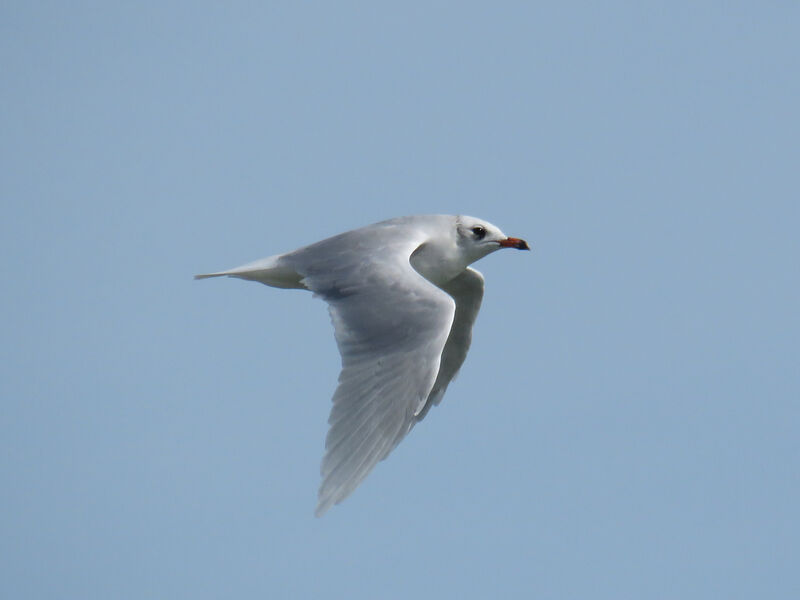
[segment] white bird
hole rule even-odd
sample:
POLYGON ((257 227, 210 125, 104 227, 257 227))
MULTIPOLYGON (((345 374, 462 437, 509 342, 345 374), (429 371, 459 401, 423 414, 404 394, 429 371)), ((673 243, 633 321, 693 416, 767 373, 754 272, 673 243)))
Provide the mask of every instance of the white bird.
POLYGON ((507 236, 491 223, 467 216, 425 215, 396 218, 353 230, 285 254, 272 256, 226 271, 197 275, 196 279, 227 276, 260 282, 272 287, 308 289, 328 303, 343 366, 335 392, 321 468, 322 482, 318 493, 317 517, 349 496, 380 460, 385 459, 416 423, 424 418, 431 406, 438 404, 467 355, 474 323, 482 301, 484 282, 482 275, 468 265, 501 248, 530 249, 524 240, 507 236))

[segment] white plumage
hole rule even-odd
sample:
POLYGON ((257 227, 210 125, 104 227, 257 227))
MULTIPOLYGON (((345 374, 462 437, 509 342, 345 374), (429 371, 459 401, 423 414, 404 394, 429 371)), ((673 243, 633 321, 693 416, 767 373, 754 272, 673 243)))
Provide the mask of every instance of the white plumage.
POLYGON ((273 287, 308 289, 328 303, 342 362, 339 384, 333 396, 317 511, 318 516, 353 492, 379 460, 383 460, 440 398, 466 358, 471 339, 471 331, 483 296, 483 277, 467 265, 502 247, 529 249, 525 241, 506 237, 498 228, 484 221, 465 216, 427 215, 397 218, 347 232, 285 254, 273 256, 226 271, 195 276, 199 278, 228 276, 257 281, 273 287))

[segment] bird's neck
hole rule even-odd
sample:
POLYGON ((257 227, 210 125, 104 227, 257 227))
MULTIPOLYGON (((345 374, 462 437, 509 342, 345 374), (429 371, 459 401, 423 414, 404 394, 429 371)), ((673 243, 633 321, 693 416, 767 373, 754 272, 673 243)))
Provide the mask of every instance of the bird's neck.
POLYGON ((449 243, 426 242, 418 247, 410 257, 410 262, 414 269, 431 282, 438 286, 443 285, 464 271, 468 264, 455 244, 449 243))

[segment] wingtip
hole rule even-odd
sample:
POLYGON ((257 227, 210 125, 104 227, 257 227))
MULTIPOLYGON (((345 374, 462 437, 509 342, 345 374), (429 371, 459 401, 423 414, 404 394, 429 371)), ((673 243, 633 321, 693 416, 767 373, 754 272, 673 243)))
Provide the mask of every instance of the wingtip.
POLYGON ((330 500, 324 501, 320 500, 315 510, 314 515, 317 518, 322 518, 325 514, 333 504, 330 500))

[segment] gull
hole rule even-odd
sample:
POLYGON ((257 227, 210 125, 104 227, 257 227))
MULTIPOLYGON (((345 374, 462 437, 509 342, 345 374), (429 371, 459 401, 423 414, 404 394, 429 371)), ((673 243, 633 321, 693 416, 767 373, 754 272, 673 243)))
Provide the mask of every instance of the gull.
POLYGON ((497 226, 469 216, 420 215, 395 218, 338 235, 285 254, 275 255, 225 271, 196 275, 195 279, 226 276, 258 282, 277 288, 309 290, 328 303, 342 365, 329 419, 316 513, 318 517, 350 495, 380 460, 384 459, 441 398, 463 364, 471 342, 472 328, 482 302, 484 278, 468 265, 501 248, 530 249, 525 240, 506 236, 497 226))

